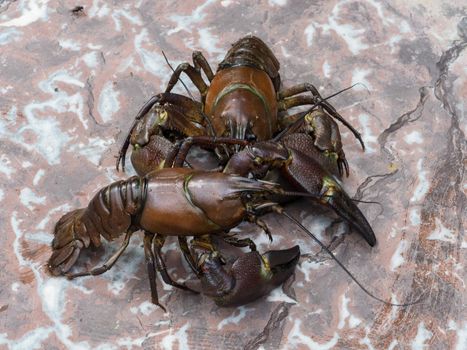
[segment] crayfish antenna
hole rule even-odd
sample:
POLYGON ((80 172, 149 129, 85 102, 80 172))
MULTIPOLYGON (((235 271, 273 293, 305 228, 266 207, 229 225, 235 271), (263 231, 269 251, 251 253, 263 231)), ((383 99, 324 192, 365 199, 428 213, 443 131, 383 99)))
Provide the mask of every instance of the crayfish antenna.
POLYGON ((296 219, 285 211, 282 207, 277 206, 273 207, 274 211, 286 217, 293 222, 298 226, 308 235, 319 244, 321 248, 327 252, 331 257, 351 278, 364 292, 372 298, 378 301, 387 305, 401 307, 405 307, 417 304, 421 302, 424 296, 420 296, 417 300, 412 302, 399 304, 389 302, 380 298, 376 296, 372 293, 359 282, 356 278, 340 261, 332 252, 329 248, 324 245, 318 238, 305 227, 296 219))

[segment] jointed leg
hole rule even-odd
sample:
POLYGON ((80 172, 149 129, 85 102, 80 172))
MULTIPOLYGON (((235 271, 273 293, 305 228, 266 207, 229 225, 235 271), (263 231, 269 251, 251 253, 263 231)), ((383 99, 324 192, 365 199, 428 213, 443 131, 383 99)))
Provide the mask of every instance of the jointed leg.
POLYGON ((192 66, 188 63, 183 63, 178 65, 171 77, 165 91, 167 93, 171 92, 173 88, 178 81, 182 72, 188 75, 190 79, 200 92, 203 101, 207 93, 208 87, 204 81, 199 70, 192 66))
POLYGON ((199 70, 202 69, 205 74, 210 82, 213 80, 214 76, 213 72, 208 62, 202 53, 202 52, 198 51, 194 51, 192 55, 194 65, 195 69, 199 70))
POLYGON ((128 246, 132 232, 128 231, 121 246, 103 265, 98 267, 91 270, 75 273, 70 273, 66 274, 68 279, 73 279, 77 277, 94 275, 98 275, 102 274, 112 268, 113 266, 128 246))
POLYGON ((174 281, 167 272, 167 269, 164 261, 162 257, 161 252, 162 247, 165 242, 165 236, 160 235, 156 235, 153 241, 153 245, 157 270, 161 275, 164 282, 170 285, 181 289, 196 292, 191 289, 185 286, 174 281))
POLYGON ((178 238, 179 242, 179 245, 181 249, 185 259, 193 272, 199 277, 201 273, 196 263, 188 246, 187 239, 183 236, 179 236, 178 238))
POLYGON ((216 251, 216 249, 213 244, 210 236, 208 235, 205 235, 201 236, 195 236, 192 241, 192 246, 200 248, 205 250, 212 251, 216 251))
POLYGON ((238 247, 249 247, 251 251, 255 251, 257 250, 256 245, 252 239, 246 238, 240 239, 234 236, 226 236, 222 238, 225 242, 233 246, 238 247))
POLYGON ((273 241, 273 238, 271 233, 266 223, 262 220, 252 213, 252 214, 249 215, 248 220, 250 222, 255 224, 261 228, 266 234, 271 242, 273 241))
POLYGON ((194 66, 192 66, 188 63, 183 63, 178 65, 171 77, 165 92, 170 92, 173 88, 179 79, 181 73, 183 72, 188 75, 188 76, 197 88, 201 94, 202 99, 203 103, 207 93, 208 87, 204 81, 201 74, 202 69, 210 83, 214 79, 214 74, 209 64, 206 59, 200 51, 193 51, 192 58, 194 66))
POLYGON ((156 276, 156 272, 155 259, 154 254, 152 250, 152 242, 154 238, 154 234, 149 232, 145 231, 144 242, 144 247, 145 257, 147 268, 148 276, 150 284, 151 294, 151 299, 152 303, 160 307, 166 312, 165 307, 159 303, 157 289, 156 276))

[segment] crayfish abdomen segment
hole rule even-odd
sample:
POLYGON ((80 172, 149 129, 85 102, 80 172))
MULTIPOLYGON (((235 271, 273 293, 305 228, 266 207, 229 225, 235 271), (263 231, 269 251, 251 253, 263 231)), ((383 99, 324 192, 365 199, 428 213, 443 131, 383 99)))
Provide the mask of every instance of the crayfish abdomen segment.
POLYGON ((95 195, 86 208, 75 210, 64 215, 57 223, 54 229, 54 238, 52 244, 53 253, 48 263, 49 270, 55 275, 65 274, 74 264, 78 258, 81 250, 92 245, 96 247, 101 246, 101 235, 109 241, 118 237, 132 227, 134 215, 141 209, 145 191, 145 179, 135 176, 125 181, 119 181, 103 188, 95 195))
POLYGON ((191 178, 193 174, 193 170, 186 168, 167 168, 160 171, 149 173, 146 178, 148 184, 146 201, 139 220, 139 225, 144 229, 150 232, 155 232, 162 235, 185 235, 183 236, 194 235, 195 231, 201 234, 206 234, 220 231, 221 227, 212 221, 207 219, 206 215, 197 205, 192 202, 188 188, 191 178))

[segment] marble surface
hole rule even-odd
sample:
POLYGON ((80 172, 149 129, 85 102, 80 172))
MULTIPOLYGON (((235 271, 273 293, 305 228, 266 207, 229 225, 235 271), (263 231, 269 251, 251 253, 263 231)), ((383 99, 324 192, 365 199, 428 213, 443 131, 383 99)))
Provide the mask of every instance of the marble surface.
MULTIPOLYGON (((243 1, 98 1, 0 0, 0 201, 3 208, 0 212, 0 349, 210 349, 465 349, 467 340, 465 271, 466 241, 464 237, 466 212, 465 151, 467 83, 467 8, 456 1, 387 1, 367 0, 328 1, 260 0, 247 7, 243 1), (174 65, 191 59, 192 50, 202 50, 214 68, 232 42, 249 32, 266 41, 280 60, 284 86, 311 81, 326 95, 357 82, 364 84, 335 98, 332 103, 362 133, 367 146, 365 153, 345 127, 340 128, 352 175, 343 183, 348 193, 358 199, 380 203, 359 205, 376 231, 378 245, 372 248, 324 209, 310 206, 306 201, 293 204, 291 210, 326 243, 332 242, 334 253, 373 292, 393 302, 407 302, 424 295, 423 303, 406 308, 392 308, 367 297, 338 267, 293 225, 271 214, 264 219, 274 228, 274 247, 288 247, 292 242, 300 244, 304 253, 293 279, 264 299, 238 308, 218 308, 209 298, 158 285, 167 313, 149 303, 149 291, 140 238, 135 238, 124 256, 110 272, 98 277, 72 281, 47 275, 44 265, 50 253, 53 225, 66 211, 86 205, 97 189, 126 175, 115 171, 115 155, 139 107, 153 94, 163 90, 171 73, 161 54, 162 49, 174 65), (78 5, 85 9, 71 12, 78 5)), ((169 271, 182 281, 190 275, 180 258, 174 241, 167 246, 169 271)), ((82 267, 90 267, 116 248, 116 243, 82 257, 82 267)), ((239 230, 250 234, 264 251, 270 247, 264 233, 245 224, 239 230)))

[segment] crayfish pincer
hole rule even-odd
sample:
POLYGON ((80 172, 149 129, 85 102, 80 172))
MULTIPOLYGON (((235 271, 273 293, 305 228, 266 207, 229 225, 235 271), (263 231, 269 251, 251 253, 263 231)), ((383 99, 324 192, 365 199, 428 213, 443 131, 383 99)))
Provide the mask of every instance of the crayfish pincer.
POLYGON ((199 258, 202 263, 203 274, 200 277, 202 293, 212 298, 220 306, 236 306, 245 304, 267 294, 272 290, 287 280, 294 271, 300 257, 300 251, 299 246, 295 246, 289 249, 269 251, 263 254, 254 251, 243 254, 235 260, 233 264, 227 268, 220 255, 217 251, 202 254, 199 258))
MULTIPOLYGON (((144 230, 144 249, 153 303, 159 305, 155 277, 156 271, 160 271, 165 282, 186 290, 191 289, 172 280, 167 272, 161 251, 166 236, 189 236, 222 235, 244 220, 255 221, 256 209, 272 205, 265 195, 283 193, 276 184, 221 173, 197 171, 186 168, 168 168, 149 173, 144 177, 135 176, 125 181, 118 181, 100 190, 85 208, 73 211, 63 216, 57 223, 54 230, 53 253, 48 262, 49 269, 53 275, 65 275, 70 278, 104 273, 113 266, 128 246, 132 232, 144 230), (97 247, 101 245, 101 236, 109 241, 113 240, 126 231, 123 245, 101 266, 85 272, 69 273, 82 250, 91 246, 97 247)), ((196 259, 180 240, 182 250, 198 277, 202 277, 208 294, 212 293, 218 297, 221 304, 232 305, 248 302, 268 292, 292 274, 300 256, 298 247, 291 250, 271 252, 261 255, 257 253, 253 242, 248 239, 238 240, 229 236, 225 239, 235 246, 249 246, 253 253, 240 257, 232 266, 230 272, 221 266, 218 253, 213 246, 207 243, 208 251, 202 254, 203 258, 196 259), (224 284, 217 285, 211 281, 219 281, 228 277, 231 288, 225 288, 224 284), (255 291, 238 287, 249 283, 255 286, 255 291)))

